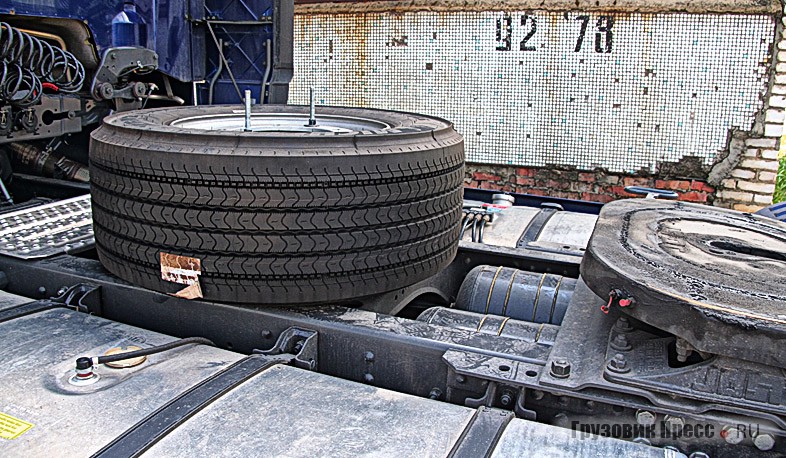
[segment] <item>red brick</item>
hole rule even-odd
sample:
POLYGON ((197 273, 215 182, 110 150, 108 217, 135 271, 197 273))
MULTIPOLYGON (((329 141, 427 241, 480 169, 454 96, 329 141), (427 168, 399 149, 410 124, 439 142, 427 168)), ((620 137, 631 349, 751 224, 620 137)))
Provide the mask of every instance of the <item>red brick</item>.
POLYGON ((596 202, 606 203, 614 200, 614 197, 609 195, 594 193, 586 192, 581 194, 581 199, 589 201, 596 202))
POLYGON ((624 186, 651 186, 651 179, 644 177, 624 177, 623 182, 624 186))
POLYGON ((707 202, 707 194, 703 192, 694 191, 690 191, 680 194, 679 200, 691 202, 698 202, 703 203, 707 202))
POLYGON ((593 183, 583 182, 572 182, 570 188, 572 190, 580 192, 592 192, 595 185, 593 183))
POLYGON ((500 181, 501 177, 497 175, 492 174, 485 172, 474 172, 472 176, 473 179, 479 181, 500 181))
POLYGON ((595 201, 603 203, 607 203, 612 201, 616 198, 613 196, 602 194, 597 194, 596 197, 595 201))
POLYGON ((519 168, 515 171, 518 176, 531 177, 535 176, 535 169, 529 168, 519 168))
POLYGON ((631 195, 624 191, 624 187, 622 186, 612 186, 611 189, 611 193, 615 196, 629 196, 631 195))
POLYGON ((526 192, 526 193, 534 195, 545 196, 547 195, 547 192, 545 190, 537 189, 528 189, 526 192))
POLYGON ((707 183, 702 181, 694 180, 691 184, 690 190, 699 191, 709 193, 713 193, 715 190, 715 188, 707 183))
POLYGON ((557 191, 553 196, 568 199, 578 199, 580 198, 580 194, 576 192, 562 191, 557 191))
POLYGON ((619 184, 620 178, 619 176, 611 175, 604 175, 606 176, 601 176, 598 181, 609 185, 615 185, 619 184))
POLYGON ((596 177, 594 173, 579 173, 578 178, 579 181, 584 182, 593 183, 596 181, 596 177))
POLYGON ((535 180, 531 178, 529 178, 522 176, 517 176, 515 182, 517 185, 522 186, 534 186, 535 182, 535 180))
POLYGON ((480 187, 481 189, 500 190, 501 186, 499 184, 488 181, 484 181, 480 183, 480 187))
POLYGON ((683 191, 687 191, 691 186, 691 182, 684 180, 656 180, 655 186, 658 188, 665 189, 683 191))

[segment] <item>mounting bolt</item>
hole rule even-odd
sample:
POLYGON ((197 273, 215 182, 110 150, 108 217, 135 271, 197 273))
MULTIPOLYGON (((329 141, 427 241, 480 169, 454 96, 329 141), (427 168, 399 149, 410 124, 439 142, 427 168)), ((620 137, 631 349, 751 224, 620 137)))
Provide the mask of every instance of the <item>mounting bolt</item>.
POLYGON ((607 364, 607 370, 616 373, 626 373, 630 371, 630 368, 623 354, 617 353, 607 364))
POLYGON ((457 383, 462 384, 466 382, 466 378, 462 375, 457 375, 455 379, 457 383))
POLYGON ((511 394, 506 392, 501 395, 500 399, 500 403, 504 406, 508 406, 512 403, 513 399, 511 395, 511 394))
POLYGON ((644 410, 638 410, 635 415, 637 424, 644 426, 654 425, 656 421, 656 415, 652 412, 644 410))
POLYGON ((534 390, 530 393, 532 393, 532 398, 536 400, 540 400, 544 398, 545 394, 543 391, 538 390, 534 390))
POLYGON ((727 443, 732 445, 736 445, 742 442, 745 437, 745 433, 739 429, 730 425, 726 425, 721 430, 720 435, 727 443))
POLYGON ((314 88, 310 86, 309 91, 310 104, 309 111, 309 118, 307 127, 316 126, 317 122, 316 123, 315 106, 315 99, 314 88))
POLYGON ((570 427, 570 420, 567 414, 566 414, 562 412, 558 412, 553 418, 552 424, 559 427, 568 428, 570 427))
POLYGON ((760 433, 753 436, 753 442, 756 447, 757 448, 762 451, 768 451, 774 448, 775 444, 775 440, 773 436, 769 434, 764 433, 760 433))
POLYGON ((46 288, 43 286, 42 286, 38 288, 37 291, 41 296, 45 296, 47 292, 46 288))
POLYGON ((589 410, 594 410, 594 409, 596 406, 595 402, 591 400, 589 400, 585 402, 585 407, 589 410))
POLYGON ((685 422, 683 418, 678 416, 666 415, 664 418, 664 423, 667 428, 671 431, 682 431, 685 425, 685 422))
POLYGON ((563 359, 557 359, 552 361, 550 369, 550 375, 555 378, 566 378, 570 376, 571 366, 567 360, 563 359))
POLYGON ((375 356, 373 352, 369 351, 368 351, 364 353, 364 360, 367 362, 372 362, 375 360, 375 356))
POLYGON ((624 316, 620 316, 617 320, 614 327, 619 332, 629 332, 633 330, 633 328, 628 318, 624 316))
POLYGON ((267 339, 271 338, 272 337, 272 333, 270 330, 264 329, 266 330, 262 330, 261 333, 262 338, 267 339))
POLYGON ((368 373, 367 372, 364 376, 364 381, 367 383, 373 383, 374 381, 374 377, 372 374, 368 373))
POLYGON ((303 347, 303 340, 300 340, 296 342, 293 349, 296 355, 302 351, 303 347))
POLYGON ((710 457, 707 453, 700 451, 693 451, 689 456, 689 458, 710 458, 710 457))
POLYGON ((442 395, 442 391, 438 388, 434 387, 430 392, 429 395, 429 399, 436 400, 438 400, 442 395))
POLYGON ((625 335, 625 334, 620 333, 615 336, 610 344, 613 349, 620 351, 628 351, 632 348, 630 343, 625 335))

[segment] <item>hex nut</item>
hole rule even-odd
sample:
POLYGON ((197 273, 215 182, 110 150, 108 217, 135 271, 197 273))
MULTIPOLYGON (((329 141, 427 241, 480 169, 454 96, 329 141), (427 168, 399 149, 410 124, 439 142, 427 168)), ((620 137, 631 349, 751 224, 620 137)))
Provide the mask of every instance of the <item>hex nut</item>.
POLYGON ((555 378, 566 378, 570 376, 571 366, 567 360, 563 359, 557 359, 551 362, 550 375, 555 378))
POLYGON ((774 448, 775 444, 775 440, 773 436, 765 433, 761 433, 757 434, 753 437, 753 442, 757 449, 764 451, 768 451, 774 448))

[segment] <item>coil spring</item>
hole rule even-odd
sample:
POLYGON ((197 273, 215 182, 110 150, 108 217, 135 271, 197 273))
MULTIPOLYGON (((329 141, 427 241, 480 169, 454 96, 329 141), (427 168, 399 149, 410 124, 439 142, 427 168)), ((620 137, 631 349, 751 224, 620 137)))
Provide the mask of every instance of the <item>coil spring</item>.
POLYGON ((40 101, 42 92, 42 84, 40 80, 32 71, 25 69, 14 63, 8 63, 2 60, 0 63, 0 105, 7 103, 20 107, 27 107, 36 104, 40 101))
POLYGON ((56 85, 61 92, 78 92, 85 80, 85 71, 80 61, 71 53, 12 27, 6 23, 0 23, 0 57, 3 61, 0 85, 0 96, 4 101, 20 106, 27 106, 37 103, 41 94, 41 80, 56 85), (17 91, 24 94, 16 95, 17 91))

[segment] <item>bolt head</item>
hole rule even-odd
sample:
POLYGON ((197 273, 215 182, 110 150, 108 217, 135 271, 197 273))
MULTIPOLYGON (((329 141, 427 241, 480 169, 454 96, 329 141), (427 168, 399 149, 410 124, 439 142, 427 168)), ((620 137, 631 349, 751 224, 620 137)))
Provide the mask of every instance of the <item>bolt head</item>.
POLYGON ((743 441, 745 437, 745 433, 735 427, 731 426, 726 426, 722 428, 722 429, 720 434, 728 444, 735 445, 739 444, 743 441))
POLYGON ((756 447, 760 450, 764 451, 768 451, 774 448, 775 444, 775 440, 773 436, 769 434, 763 433, 761 434, 756 434, 753 438, 753 442, 756 447))
POLYGON ((364 376, 364 381, 367 383, 372 383, 374 382, 374 378, 372 374, 368 373, 367 372, 364 376))
POLYGON ((613 349, 620 351, 627 351, 632 348, 627 338, 623 333, 618 333, 613 339, 610 345, 613 349))
POLYGON ((372 362, 375 360, 375 356, 373 352, 369 351, 368 351, 364 353, 364 360, 367 362, 372 362))
POLYGON ((689 456, 689 458, 710 458, 710 457, 707 453, 700 451, 694 451, 696 452, 692 452, 689 456))
POLYGON ((626 373, 630 371, 630 368, 623 354, 618 353, 607 363, 607 369, 612 372, 619 373, 626 373))
POLYGON ((640 425, 647 426, 655 424, 656 420, 656 415, 652 412, 644 410, 640 410, 636 412, 636 422, 640 425))
POLYGON ((675 431, 680 431, 684 428, 685 422, 683 418, 678 416, 666 415, 664 418, 664 423, 670 430, 675 431))
POLYGON ((571 364, 567 360, 563 359, 557 359, 552 361, 550 371, 550 376, 557 378, 565 378, 569 377, 571 369, 571 364))

